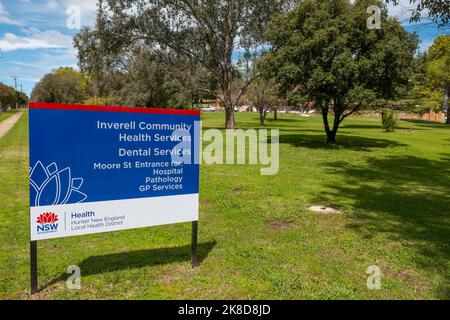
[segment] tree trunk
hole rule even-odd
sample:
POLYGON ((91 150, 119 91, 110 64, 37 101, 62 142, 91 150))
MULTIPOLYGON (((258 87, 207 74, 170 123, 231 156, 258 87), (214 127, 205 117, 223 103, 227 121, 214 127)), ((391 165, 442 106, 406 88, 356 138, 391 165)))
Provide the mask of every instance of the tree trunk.
MULTIPOLYGON (((327 144, 334 144, 336 141, 336 136, 340 122, 339 119, 340 119, 340 115, 339 113, 334 115, 333 128, 334 129, 330 129, 328 118, 328 106, 322 106, 322 116, 325 130, 327 137, 327 144)), ((321 104, 316 104, 319 105, 321 104)))
MULTIPOLYGON (((326 134, 327 136, 327 143, 331 144, 335 143, 335 134, 333 135, 331 130, 330 129, 328 119, 328 106, 323 106, 321 107, 322 111, 322 117, 326 134)), ((317 105, 321 105, 319 104, 317 103, 317 105)))
POLYGON ((274 111, 274 121, 277 121, 278 120, 277 113, 277 108, 275 108, 274 111))
POLYGON ((446 124, 450 124, 450 118, 449 101, 449 89, 450 85, 447 83, 445 90, 444 97, 444 108, 447 112, 447 117, 446 124))
POLYGON ((224 77, 224 105, 226 117, 225 122, 225 128, 228 129, 235 129, 234 108, 233 99, 232 101, 231 84, 231 78, 226 75, 224 77))
POLYGON ((224 101, 226 117, 225 125, 226 129, 235 129, 234 106, 240 102, 238 101, 233 101, 232 93, 233 71, 233 64, 232 57, 234 40, 233 35, 234 29, 233 12, 233 8, 229 3, 227 10, 227 14, 225 24, 224 23, 225 31, 223 57, 221 65, 222 71, 222 85, 224 96, 224 101))
POLYGON ((336 131, 334 130, 330 130, 332 131, 327 132, 327 143, 330 144, 334 144, 336 141, 336 131))
POLYGON ((259 110, 260 120, 260 126, 264 126, 265 120, 265 114, 264 109, 263 111, 261 107, 259 110))
POLYGON ((231 105, 225 106, 226 119, 225 128, 228 129, 235 129, 235 124, 234 111, 234 107, 231 103, 231 105))

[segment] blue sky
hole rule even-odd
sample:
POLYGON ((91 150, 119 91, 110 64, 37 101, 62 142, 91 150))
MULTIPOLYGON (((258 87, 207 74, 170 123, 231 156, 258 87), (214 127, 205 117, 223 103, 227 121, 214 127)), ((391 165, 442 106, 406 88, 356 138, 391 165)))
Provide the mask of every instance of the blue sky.
MULTIPOLYGON (((23 91, 29 94, 37 81, 46 73, 60 66, 68 66, 77 67, 76 51, 72 45, 72 37, 78 30, 67 26, 69 15, 68 10, 79 9, 81 25, 93 25, 95 20, 96 0, 0 0, 0 81, 9 85, 13 84, 13 75, 19 78, 18 83, 23 85, 23 91)), ((435 37, 446 32, 437 29, 435 25, 430 23, 408 24, 409 11, 409 0, 402 0, 400 6, 390 9, 391 15, 396 16, 404 25, 408 31, 417 31, 422 42, 421 49, 425 50, 433 41, 435 37)))

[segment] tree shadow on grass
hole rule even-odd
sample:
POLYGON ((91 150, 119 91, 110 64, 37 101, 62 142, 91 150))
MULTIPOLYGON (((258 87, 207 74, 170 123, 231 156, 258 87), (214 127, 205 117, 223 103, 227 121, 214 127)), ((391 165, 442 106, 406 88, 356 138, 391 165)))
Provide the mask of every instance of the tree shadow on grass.
POLYGON ((336 137, 337 143, 331 145, 326 143, 326 135, 315 135, 298 133, 300 134, 281 134, 279 140, 280 144, 289 144, 295 147, 303 147, 317 149, 347 149, 357 151, 369 151, 375 148, 383 148, 403 146, 407 146, 408 145, 392 140, 371 138, 341 134, 336 137))
POLYGON ((344 162, 331 162, 326 165, 333 174, 344 176, 347 182, 342 185, 331 184, 327 186, 330 191, 321 195, 321 201, 328 201, 335 204, 351 199, 355 210, 355 222, 346 226, 368 238, 381 233, 388 238, 399 242, 405 247, 417 252, 414 256, 419 267, 442 275, 444 282, 437 290, 436 295, 441 298, 450 298, 450 275, 447 264, 450 260, 450 170, 448 154, 443 154, 440 160, 432 160, 410 156, 394 156, 386 158, 369 158, 366 166, 356 167, 352 164, 344 162))
MULTIPOLYGON (((249 129, 253 130, 268 129, 268 130, 277 129, 281 132, 313 132, 324 133, 324 129, 313 129, 309 128, 303 129, 304 128, 299 128, 299 126, 287 126, 277 127, 276 124, 278 123, 273 123, 273 125, 269 124, 267 124, 264 126, 255 126, 254 124, 250 124, 247 126, 241 126, 235 129, 238 130, 240 129, 245 130, 249 130, 249 129)), ((217 129, 221 131, 223 134, 227 130, 222 127, 216 126, 202 126, 202 130, 217 129)))
POLYGON ((381 124, 377 125, 371 124, 363 125, 365 124, 346 124, 339 127, 342 129, 377 129, 381 131, 383 130, 381 126, 381 124))
MULTIPOLYGON (((165 248, 160 248, 141 250, 96 256, 89 257, 77 264, 80 268, 82 276, 92 275, 129 269, 143 268, 144 267, 190 261, 191 257, 191 245, 165 248)), ((198 259, 200 265, 217 243, 215 240, 198 244, 198 259)), ((39 292, 51 286, 58 282, 66 280, 70 276, 66 273, 62 273, 48 283, 39 288, 39 292)))
POLYGON ((266 118, 266 122, 276 125, 278 123, 302 123, 306 122, 305 119, 306 118, 298 118, 300 119, 292 118, 280 118, 280 117, 276 120, 275 120, 272 118, 266 118))
MULTIPOLYGON (((348 125, 344 125, 340 128, 345 129, 376 129, 380 131, 378 132, 385 132, 385 131, 381 126, 381 124, 377 125, 372 125, 374 124, 369 125, 359 124, 346 124, 348 125)), ((400 131, 417 130, 415 131, 421 130, 425 130, 427 129, 414 127, 414 128, 399 127, 394 130, 396 131, 400 131)))

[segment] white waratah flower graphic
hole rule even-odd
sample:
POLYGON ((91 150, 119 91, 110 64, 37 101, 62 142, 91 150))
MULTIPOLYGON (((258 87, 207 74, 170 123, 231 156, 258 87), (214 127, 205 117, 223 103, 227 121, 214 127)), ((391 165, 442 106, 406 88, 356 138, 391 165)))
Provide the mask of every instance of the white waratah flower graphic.
POLYGON ((29 167, 30 173, 30 192, 31 206, 38 206, 57 205, 69 203, 79 203, 84 201, 88 196, 79 190, 83 183, 83 178, 72 178, 71 171, 69 167, 59 170, 56 163, 52 163, 45 168, 39 160, 33 168, 29 167))

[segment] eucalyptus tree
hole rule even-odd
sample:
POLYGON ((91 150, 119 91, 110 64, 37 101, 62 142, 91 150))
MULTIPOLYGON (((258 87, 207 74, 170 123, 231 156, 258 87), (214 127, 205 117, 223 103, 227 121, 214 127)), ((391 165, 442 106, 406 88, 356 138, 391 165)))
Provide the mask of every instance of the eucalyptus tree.
POLYGON ((89 46, 92 54, 82 54, 79 60, 91 62, 96 59, 102 59, 106 56, 126 51, 130 46, 137 45, 162 50, 170 50, 183 57, 194 61, 210 73, 220 92, 207 88, 203 88, 221 99, 226 111, 226 128, 235 128, 234 108, 256 75, 243 82, 238 95, 232 96, 232 84, 236 77, 236 59, 240 51, 256 52, 265 46, 262 35, 273 15, 290 8, 293 0, 99 0, 97 18, 95 29, 83 29, 75 43, 80 51, 89 46))

